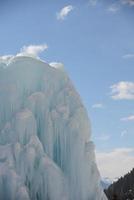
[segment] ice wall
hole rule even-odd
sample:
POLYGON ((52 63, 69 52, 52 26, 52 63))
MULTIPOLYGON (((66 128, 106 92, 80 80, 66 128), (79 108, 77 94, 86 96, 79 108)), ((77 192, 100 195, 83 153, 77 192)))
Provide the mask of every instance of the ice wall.
POLYGON ((90 138, 90 126, 86 111, 82 104, 79 96, 68 77, 63 69, 56 69, 41 61, 30 57, 14 57, 5 63, 1 61, 0 66, 0 199, 9 200, 96 200, 105 200, 106 198, 100 186, 100 177, 95 163, 94 146, 90 138))

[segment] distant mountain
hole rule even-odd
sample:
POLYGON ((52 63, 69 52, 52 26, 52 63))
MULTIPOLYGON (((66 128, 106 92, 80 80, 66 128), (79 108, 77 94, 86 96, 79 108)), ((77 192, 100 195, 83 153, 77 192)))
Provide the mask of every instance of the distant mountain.
POLYGON ((106 189, 104 190, 109 200, 133 200, 134 198, 134 167, 131 172, 127 173, 124 177, 122 177, 112 184, 106 189))
POLYGON ((101 183, 101 185, 103 189, 107 189, 113 182, 112 180, 107 177, 103 177, 105 178, 102 178, 101 183))

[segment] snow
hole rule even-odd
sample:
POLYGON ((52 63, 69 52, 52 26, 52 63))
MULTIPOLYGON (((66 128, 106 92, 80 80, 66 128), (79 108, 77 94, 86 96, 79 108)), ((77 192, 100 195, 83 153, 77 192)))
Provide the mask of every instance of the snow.
POLYGON ((90 140, 91 134, 90 125, 87 113, 82 103, 79 95, 72 84, 65 71, 51 66, 35 58, 23 56, 17 56, 13 58, 7 58, 8 62, 4 62, 3 68, 3 59, 0 63, 0 198, 10 200, 76 200, 107 200, 100 185, 100 176, 96 164, 94 150, 94 143, 90 140))
POLYGON ((64 65, 62 63, 58 62, 52 62, 48 64, 50 65, 50 66, 55 68, 58 69, 64 70, 64 65))

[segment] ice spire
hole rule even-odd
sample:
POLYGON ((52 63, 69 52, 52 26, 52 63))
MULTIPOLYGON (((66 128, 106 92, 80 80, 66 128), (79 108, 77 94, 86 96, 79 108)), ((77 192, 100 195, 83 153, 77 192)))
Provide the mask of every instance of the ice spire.
POLYGON ((94 146, 90 138, 91 131, 88 117, 85 109, 78 94, 75 90, 70 80, 62 67, 52 67, 38 59, 30 57, 19 56, 12 58, 8 58, 8 63, 0 62, 0 198, 7 200, 80 200, 107 200, 100 186, 100 178, 95 161, 94 146))

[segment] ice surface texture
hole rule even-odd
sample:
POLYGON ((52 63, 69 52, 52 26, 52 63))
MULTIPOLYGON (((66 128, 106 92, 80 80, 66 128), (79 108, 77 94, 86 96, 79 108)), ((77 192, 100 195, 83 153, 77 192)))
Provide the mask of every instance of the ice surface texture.
POLYGON ((34 58, 26 57, 14 57, 10 62, 6 63, 0 62, 0 199, 5 200, 104 200, 106 199, 100 186, 100 180, 99 173, 96 166, 94 152, 94 146, 90 139, 90 126, 86 111, 82 104, 79 96, 67 75, 63 69, 56 69, 41 61, 34 58))

